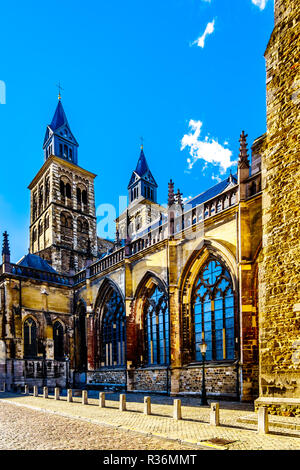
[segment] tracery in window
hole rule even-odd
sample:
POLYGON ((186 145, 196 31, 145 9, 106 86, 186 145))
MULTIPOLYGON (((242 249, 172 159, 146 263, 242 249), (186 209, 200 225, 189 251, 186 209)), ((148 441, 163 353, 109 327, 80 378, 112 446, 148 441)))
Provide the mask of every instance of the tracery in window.
POLYGON ((216 259, 209 259, 201 270, 194 286, 192 305, 194 321, 195 345, 195 360, 201 360, 200 344, 205 341, 207 345, 206 359, 209 361, 214 360, 219 360, 234 359, 234 327, 234 296, 231 276, 224 266, 216 259))
POLYGON ((126 326, 125 325, 126 319, 125 314, 124 303, 119 293, 115 290, 111 290, 104 305, 104 313, 103 315, 101 335, 102 341, 102 347, 101 362, 106 366, 123 366, 125 362, 126 326))
POLYGON ((145 302, 144 307, 144 331, 145 355, 148 365, 159 364, 164 365, 169 364, 169 317, 167 295, 159 286, 155 285, 145 302))

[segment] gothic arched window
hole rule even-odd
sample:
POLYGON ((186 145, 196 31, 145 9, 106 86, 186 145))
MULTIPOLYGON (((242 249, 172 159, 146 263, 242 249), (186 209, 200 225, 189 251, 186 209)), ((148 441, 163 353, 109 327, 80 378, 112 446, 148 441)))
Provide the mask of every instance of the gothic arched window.
POLYGON ((54 358, 57 360, 62 360, 64 357, 64 333, 62 324, 58 321, 56 321, 53 326, 53 330, 54 350, 54 358))
POLYGON ((125 365, 125 353, 126 331, 126 327, 125 325, 126 321, 124 303, 117 291, 112 290, 107 299, 104 306, 104 311, 102 323, 102 356, 101 361, 106 366, 121 366, 125 365))
POLYGON ((37 355, 37 330, 36 323, 32 318, 28 318, 24 323, 24 357, 27 358, 35 358, 37 355))
POLYGON ((165 364, 169 364, 169 318, 167 297, 163 290, 162 290, 156 285, 151 294, 146 300, 144 307, 144 330, 145 352, 147 362, 149 365, 158 364, 164 365, 165 364))
POLYGON ((206 359, 209 361, 216 360, 227 360, 234 359, 234 352, 235 348, 234 341, 234 296, 232 282, 230 274, 220 262, 214 258, 210 258, 201 269, 194 287, 192 304, 194 320, 195 346, 195 359, 200 361, 202 357, 200 350, 200 345, 204 339, 207 345, 206 359))

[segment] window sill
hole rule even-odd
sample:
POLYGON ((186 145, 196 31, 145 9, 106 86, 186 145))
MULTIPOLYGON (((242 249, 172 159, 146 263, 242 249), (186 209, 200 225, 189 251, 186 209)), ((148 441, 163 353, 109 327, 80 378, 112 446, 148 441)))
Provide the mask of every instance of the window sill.
MULTIPOLYGON (((217 367, 228 367, 236 365, 238 362, 237 358, 232 360, 214 361, 205 361, 205 368, 212 367, 216 368, 217 367)), ((196 362, 196 361, 185 365, 182 367, 191 368, 200 368, 203 366, 203 362, 202 361, 196 362)))

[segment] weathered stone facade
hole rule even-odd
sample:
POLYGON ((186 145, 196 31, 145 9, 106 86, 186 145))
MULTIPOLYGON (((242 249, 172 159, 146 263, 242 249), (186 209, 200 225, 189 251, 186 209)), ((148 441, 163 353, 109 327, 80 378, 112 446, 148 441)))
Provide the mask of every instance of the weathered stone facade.
POLYGON ((84 268, 88 261, 97 259, 98 249, 96 230, 95 200, 94 193, 94 179, 96 175, 83 169, 71 162, 50 155, 37 175, 29 186, 31 195, 30 252, 38 254, 51 263, 53 268, 60 272, 67 273, 75 269, 80 270, 84 268))
POLYGON ((299 209, 300 191, 299 157, 300 153, 299 96, 300 83, 299 62, 300 4, 295 0, 275 0, 275 26, 265 53, 267 76, 267 125, 266 146, 262 162, 262 207, 263 211, 262 222, 262 250, 259 267, 259 289, 260 397, 300 398, 300 282, 299 269, 300 247, 299 243, 300 231, 300 213, 299 209))

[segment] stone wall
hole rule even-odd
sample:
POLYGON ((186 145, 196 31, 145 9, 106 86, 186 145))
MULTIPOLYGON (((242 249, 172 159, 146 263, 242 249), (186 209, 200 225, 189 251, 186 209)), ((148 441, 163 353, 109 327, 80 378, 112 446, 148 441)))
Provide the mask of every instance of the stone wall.
POLYGON ((66 384, 67 366, 65 362, 55 361, 30 360, 8 359, 6 363, 6 374, 0 377, 0 381, 5 382, 8 388, 9 388, 27 385, 31 386, 36 385, 39 387, 46 386, 51 387, 49 388, 58 387, 65 388, 66 384))
POLYGON ((129 377, 131 374, 131 383, 132 391, 141 391, 162 392, 166 392, 170 391, 170 371, 166 368, 149 368, 145 369, 137 369, 132 372, 130 370, 129 377))
POLYGON ((87 384, 92 386, 93 385, 120 385, 125 386, 126 382, 126 373, 125 369, 104 369, 87 373, 87 384))
POLYGON ((299 269, 300 247, 299 241, 300 233, 300 214, 299 207, 300 185, 299 160, 300 148, 300 127, 299 114, 300 92, 299 59, 300 5, 298 0, 275 0, 275 26, 265 54, 267 75, 267 147, 262 160, 263 251, 259 270, 260 354, 260 397, 300 398, 300 280, 299 269))
MULTIPOLYGON (((219 397, 237 399, 237 383, 238 379, 237 368, 234 364, 229 366, 205 366, 205 384, 208 397, 219 397)), ((202 366, 193 367, 191 366, 180 369, 180 385, 179 394, 201 394, 202 382, 202 366)))
POLYGON ((272 398, 268 398, 263 397, 256 400, 255 403, 255 411, 257 411, 259 407, 263 406, 267 408, 270 415, 292 416, 300 416, 299 400, 295 399, 272 398))

